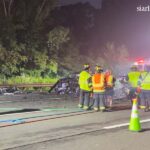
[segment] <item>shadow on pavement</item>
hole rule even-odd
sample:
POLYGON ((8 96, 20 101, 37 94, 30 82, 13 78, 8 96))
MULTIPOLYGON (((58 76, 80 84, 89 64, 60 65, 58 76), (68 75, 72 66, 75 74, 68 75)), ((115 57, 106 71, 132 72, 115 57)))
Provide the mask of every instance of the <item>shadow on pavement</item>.
POLYGON ((117 106, 113 106, 112 108, 107 110, 108 112, 117 111, 124 110, 128 110, 132 108, 131 106, 127 105, 119 105, 117 106))
POLYGON ((28 108, 24 108, 26 109, 12 111, 2 112, 0 112, 0 115, 6 114, 19 113, 29 112, 36 111, 40 111, 40 109, 34 109, 30 108, 32 109, 28 108))
POLYGON ((141 132, 145 132, 150 131, 150 128, 145 128, 140 131, 141 132))

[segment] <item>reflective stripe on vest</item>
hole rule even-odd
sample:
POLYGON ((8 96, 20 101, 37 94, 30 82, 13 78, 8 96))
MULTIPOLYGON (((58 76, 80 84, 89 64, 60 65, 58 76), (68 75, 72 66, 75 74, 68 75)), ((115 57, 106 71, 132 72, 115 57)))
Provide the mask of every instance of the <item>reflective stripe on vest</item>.
POLYGON ((93 92, 104 92, 105 91, 104 87, 105 81, 105 75, 103 73, 99 74, 101 73, 96 73, 98 74, 93 75, 92 80, 93 88, 93 92))

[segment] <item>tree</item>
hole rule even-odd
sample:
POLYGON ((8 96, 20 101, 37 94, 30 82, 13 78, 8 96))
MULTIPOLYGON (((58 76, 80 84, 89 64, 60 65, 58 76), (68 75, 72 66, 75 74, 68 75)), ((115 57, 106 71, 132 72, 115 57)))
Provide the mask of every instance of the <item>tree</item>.
POLYGON ((21 74, 21 72, 27 69, 32 70, 36 69, 40 71, 46 68, 48 58, 47 55, 47 46, 46 42, 47 40, 47 36, 44 32, 45 24, 45 20, 49 17, 50 13, 50 12, 54 7, 55 1, 53 0, 34 0, 30 1, 26 0, 0 0, 0 31, 1 37, 0 35, 1 50, 2 52, 1 57, 1 73, 3 73, 8 76, 21 74))
POLYGON ((79 49, 82 53, 87 51, 87 47, 89 47, 91 42, 91 33, 92 33, 95 26, 94 25, 96 9, 93 7, 88 3, 79 3, 72 5, 64 6, 60 8, 56 8, 56 9, 52 11, 52 16, 54 19, 54 25, 63 26, 70 29, 70 34, 73 41, 74 42, 75 42, 79 49))
POLYGON ((107 63, 109 68, 113 70, 114 72, 119 73, 119 72, 124 69, 120 69, 124 67, 122 66, 126 66, 128 62, 128 58, 129 54, 128 53, 128 49, 123 45, 117 47, 117 46, 114 45, 116 44, 108 42, 104 48, 104 57, 107 63))
POLYGON ((48 42, 49 51, 48 55, 50 59, 51 57, 52 61, 53 59, 57 61, 58 61, 58 58, 61 53, 61 48, 62 44, 66 43, 69 39, 69 30, 66 28, 59 26, 61 27, 57 27, 52 30, 48 33, 48 39, 47 43, 48 42))

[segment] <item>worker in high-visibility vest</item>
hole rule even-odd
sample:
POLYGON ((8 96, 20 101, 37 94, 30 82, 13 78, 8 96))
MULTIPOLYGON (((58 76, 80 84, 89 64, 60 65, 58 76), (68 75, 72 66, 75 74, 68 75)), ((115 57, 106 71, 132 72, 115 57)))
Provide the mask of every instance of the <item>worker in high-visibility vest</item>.
POLYGON ((140 108, 146 111, 149 111, 150 109, 150 66, 146 66, 144 71, 142 71, 140 76, 139 79, 139 83, 141 90, 141 101, 140 108))
POLYGON ((106 104, 109 109, 111 109, 112 105, 113 98, 114 92, 114 88, 113 90, 115 83, 116 79, 115 78, 113 75, 111 70, 107 70, 105 73, 106 85, 106 93, 105 91, 106 95, 106 104))
POLYGON ((78 107, 85 109, 83 110, 88 110, 89 108, 90 100, 90 96, 92 89, 92 83, 90 71, 90 66, 89 64, 85 64, 84 67, 83 72, 82 70, 79 76, 79 80, 80 94, 78 107))
POLYGON ((101 66, 97 65, 95 69, 96 69, 96 71, 94 75, 92 77, 92 84, 93 90, 94 106, 94 110, 96 111, 101 110, 99 111, 104 111, 105 109, 104 95, 105 93, 105 74, 103 72, 103 68, 101 66))
MULTIPOLYGON (((131 68, 131 71, 128 73, 127 78, 126 78, 130 86, 129 97, 129 98, 131 101, 132 103, 132 99, 137 98, 138 98, 138 102, 139 100, 139 98, 137 94, 138 82, 139 78, 141 73, 135 65, 134 64, 131 68)), ((140 103, 139 101, 138 103, 140 103)))

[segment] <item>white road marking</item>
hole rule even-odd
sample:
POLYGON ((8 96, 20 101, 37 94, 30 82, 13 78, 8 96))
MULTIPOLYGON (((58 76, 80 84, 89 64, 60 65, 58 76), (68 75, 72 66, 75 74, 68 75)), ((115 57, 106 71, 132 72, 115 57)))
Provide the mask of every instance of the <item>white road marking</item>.
POLYGON ((5 103, 10 103, 14 101, 1 101, 0 104, 5 103))
POLYGON ((144 119, 146 120, 141 120, 140 123, 150 122, 150 119, 144 119))
MULTIPOLYGON (((128 126, 130 124, 128 123, 122 123, 124 124, 120 124, 109 126, 103 127, 103 129, 112 129, 121 127, 128 126)), ((150 122, 150 119, 144 119, 146 120, 141 120, 140 123, 143 123, 150 122)))
POLYGON ((125 124, 120 124, 109 126, 103 127, 103 129, 112 129, 125 126, 129 125, 129 123, 123 123, 125 124))

